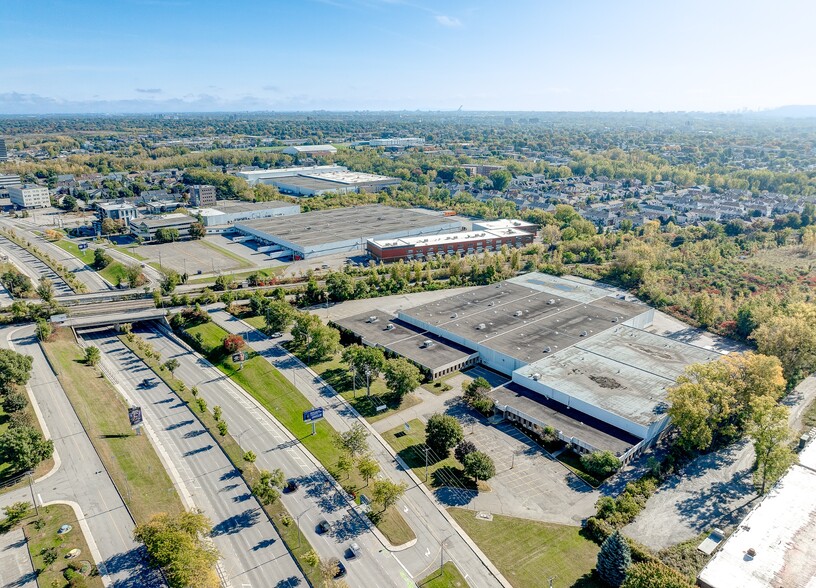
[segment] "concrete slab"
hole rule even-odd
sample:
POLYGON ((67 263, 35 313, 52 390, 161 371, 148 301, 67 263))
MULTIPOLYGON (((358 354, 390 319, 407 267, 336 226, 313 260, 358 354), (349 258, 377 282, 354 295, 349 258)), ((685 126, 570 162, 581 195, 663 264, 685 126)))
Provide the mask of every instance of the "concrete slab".
POLYGON ((26 540, 22 529, 17 529, 0 536, 0 586, 11 588, 37 588, 36 575, 34 571, 28 551, 26 540))

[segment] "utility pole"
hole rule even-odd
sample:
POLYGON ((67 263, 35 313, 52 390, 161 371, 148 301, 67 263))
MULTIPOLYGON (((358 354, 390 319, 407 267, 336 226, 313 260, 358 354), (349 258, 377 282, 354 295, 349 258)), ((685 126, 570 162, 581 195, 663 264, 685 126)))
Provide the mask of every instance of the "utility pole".
POLYGON ((425 481, 427 481, 428 477, 428 453, 429 449, 426 444, 425 449, 425 481))
POLYGON ((39 515, 38 505, 33 491, 33 484, 32 480, 33 476, 33 470, 28 470, 28 476, 29 484, 32 501, 35 507, 35 512, 38 517, 39 515))

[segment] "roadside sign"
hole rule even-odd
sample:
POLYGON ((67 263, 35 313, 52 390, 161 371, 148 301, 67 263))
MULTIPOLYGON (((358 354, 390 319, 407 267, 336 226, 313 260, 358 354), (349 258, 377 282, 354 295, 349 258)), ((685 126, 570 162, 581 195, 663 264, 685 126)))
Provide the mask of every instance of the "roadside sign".
POLYGON ((322 407, 318 407, 303 412, 303 422, 310 422, 318 420, 323 418, 323 412, 324 412, 322 407))
POLYGON ((143 422, 142 410, 140 406, 128 407, 128 417, 132 428, 134 428, 142 424, 143 422))
POLYGON ((246 359, 245 358, 244 352, 240 351, 238 351, 232 355, 232 361, 236 363, 242 362, 246 359))
POLYGON ((78 249, 80 250, 84 250, 88 249, 89 246, 88 243, 79 243, 78 245, 78 249))

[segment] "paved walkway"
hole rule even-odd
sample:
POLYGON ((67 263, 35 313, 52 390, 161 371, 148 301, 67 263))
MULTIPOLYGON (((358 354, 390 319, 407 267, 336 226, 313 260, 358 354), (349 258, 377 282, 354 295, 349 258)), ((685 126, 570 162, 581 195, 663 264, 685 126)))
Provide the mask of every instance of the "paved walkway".
POLYGON ((36 575, 33 568, 26 544, 26 540, 22 529, 17 529, 0 536, 0 586, 7 588, 37 588, 36 575))
POLYGON ((414 419, 418 419, 426 422, 432 414, 446 411, 448 407, 457 402, 462 394, 461 384, 449 382, 452 387, 450 391, 434 394, 421 387, 416 389, 412 394, 419 399, 420 403, 390 415, 373 423, 375 430, 381 434, 414 419))

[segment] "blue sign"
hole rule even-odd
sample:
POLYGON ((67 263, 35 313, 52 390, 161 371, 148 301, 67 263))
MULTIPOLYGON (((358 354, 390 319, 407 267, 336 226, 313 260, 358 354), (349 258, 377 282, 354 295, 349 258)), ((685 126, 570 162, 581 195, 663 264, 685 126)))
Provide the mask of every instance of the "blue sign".
POLYGON ((303 412, 303 421, 306 422, 315 421, 323 418, 323 407, 315 408, 303 412))
POLYGON ((80 250, 84 250, 88 248, 90 246, 86 243, 82 243, 78 244, 78 249, 80 250))

